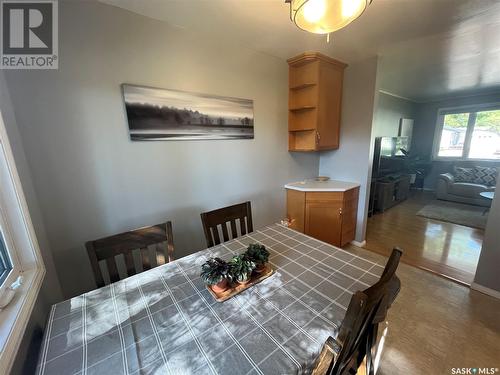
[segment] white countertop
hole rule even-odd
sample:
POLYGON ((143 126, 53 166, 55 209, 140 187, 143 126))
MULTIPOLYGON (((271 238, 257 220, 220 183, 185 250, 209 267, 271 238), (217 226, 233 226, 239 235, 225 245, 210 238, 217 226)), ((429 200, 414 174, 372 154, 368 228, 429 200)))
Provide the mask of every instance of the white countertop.
POLYGON ((343 192, 360 186, 360 184, 358 183, 334 180, 322 181, 308 180, 298 182, 286 184, 284 188, 301 191, 320 192, 343 192))

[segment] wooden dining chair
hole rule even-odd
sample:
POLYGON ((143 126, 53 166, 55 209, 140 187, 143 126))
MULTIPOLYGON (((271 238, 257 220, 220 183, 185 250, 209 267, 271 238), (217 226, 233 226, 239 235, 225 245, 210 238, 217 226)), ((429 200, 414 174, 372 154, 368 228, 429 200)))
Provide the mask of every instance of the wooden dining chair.
POLYGON ((166 263, 173 260, 174 247, 172 229, 172 223, 169 221, 164 223, 137 229, 88 242, 85 243, 97 286, 101 287, 105 285, 104 278, 100 266, 100 262, 104 260, 109 276, 111 284, 121 279, 116 261, 118 257, 123 255, 125 263, 125 269, 127 277, 166 263), (139 254, 140 261, 135 263, 134 256, 136 249, 139 254), (150 252, 148 247, 154 247, 154 256, 150 257, 150 252), (142 270, 137 267, 137 263, 142 263, 142 270))
POLYGON ((400 289, 400 281, 395 274, 402 252, 398 249, 394 249, 378 282, 364 291, 358 291, 352 297, 345 316, 336 339, 329 337, 323 346, 312 375, 338 375, 357 374, 364 360, 366 364, 366 374, 373 374, 374 369, 372 353, 376 338, 378 324, 385 319, 387 311, 396 297, 400 289))
POLYGON ((251 207, 250 201, 226 207, 207 212, 201 213, 201 219, 208 247, 212 247, 221 243, 219 231, 219 227, 221 228, 222 232, 223 241, 227 241, 238 237, 238 226, 240 231, 240 235, 244 235, 253 231, 251 207), (230 232, 228 229, 228 223, 230 227, 230 232), (237 224, 237 219, 239 222, 239 227, 237 224))
POLYGON ((379 324, 385 321, 387 317, 387 313, 389 309, 399 293, 401 286, 401 282, 395 273, 399 265, 400 259, 403 253, 401 249, 395 247, 392 252, 381 276, 378 282, 364 291, 366 295, 370 296, 377 293, 377 288, 387 285, 387 294, 385 303, 381 304, 373 319, 367 335, 366 342, 365 351, 360 353, 360 356, 366 356, 366 371, 367 375, 373 375, 375 371, 374 364, 374 351, 377 341, 379 324))

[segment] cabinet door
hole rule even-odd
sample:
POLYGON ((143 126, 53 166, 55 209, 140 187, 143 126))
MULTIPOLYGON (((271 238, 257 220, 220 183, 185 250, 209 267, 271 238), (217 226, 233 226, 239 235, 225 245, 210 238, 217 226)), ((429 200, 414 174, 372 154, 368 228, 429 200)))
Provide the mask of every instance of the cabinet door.
POLYGON ((318 121, 317 125, 318 135, 318 149, 337 149, 339 145, 341 111, 343 76, 343 67, 336 66, 322 61, 320 65, 320 83, 318 105, 318 121))
POLYGON ((312 201, 306 202, 305 217, 305 234, 336 246, 340 246, 341 238, 341 225, 342 205, 342 201, 312 201))
POLYGON ((357 220, 358 201, 359 195, 359 187, 357 187, 348 191, 344 193, 344 197, 342 213, 342 230, 341 247, 348 243, 354 240, 355 236, 357 220))
POLYGON ((304 220, 305 212, 304 214, 305 206, 305 194, 304 192, 288 189, 287 190, 287 218, 289 222, 289 227, 302 233, 304 233, 304 220))

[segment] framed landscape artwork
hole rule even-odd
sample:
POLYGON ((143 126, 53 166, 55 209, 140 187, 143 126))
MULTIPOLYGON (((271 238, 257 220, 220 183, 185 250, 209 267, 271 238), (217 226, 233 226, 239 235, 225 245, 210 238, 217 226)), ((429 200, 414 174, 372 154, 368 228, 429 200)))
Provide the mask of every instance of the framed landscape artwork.
POLYGON ((153 88, 123 84, 122 86, 131 140, 136 141, 171 140, 201 140, 224 139, 254 139, 253 100, 186 92, 174 90, 153 88))

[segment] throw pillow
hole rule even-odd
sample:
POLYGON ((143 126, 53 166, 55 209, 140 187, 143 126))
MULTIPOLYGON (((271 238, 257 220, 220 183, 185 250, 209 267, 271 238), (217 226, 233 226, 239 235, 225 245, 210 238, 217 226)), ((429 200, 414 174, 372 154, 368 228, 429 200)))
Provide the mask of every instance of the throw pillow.
POLYGON ((475 166, 474 171, 474 182, 480 184, 488 186, 496 186, 496 182, 498 173, 498 169, 493 167, 489 167, 475 166))
POLYGON ((474 168, 470 168, 458 167, 454 166, 454 177, 456 182, 466 182, 468 183, 475 182, 475 179, 474 168))

